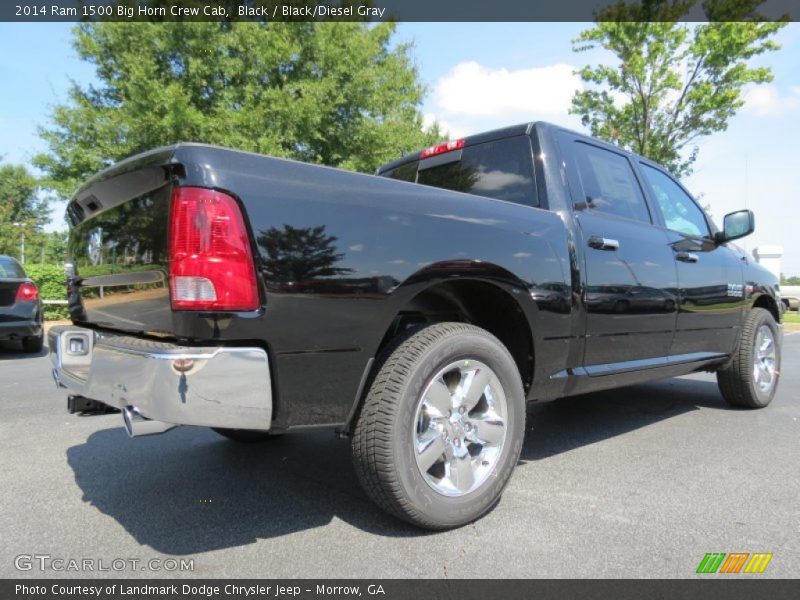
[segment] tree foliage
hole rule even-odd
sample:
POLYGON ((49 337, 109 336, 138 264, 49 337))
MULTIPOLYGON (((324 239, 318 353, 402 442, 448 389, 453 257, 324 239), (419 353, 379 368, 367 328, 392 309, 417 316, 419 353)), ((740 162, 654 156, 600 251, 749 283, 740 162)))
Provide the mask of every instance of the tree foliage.
POLYGON ((0 170, 0 254, 6 254, 19 258, 22 236, 25 235, 26 245, 30 246, 38 237, 42 237, 42 229, 49 220, 49 212, 46 201, 40 198, 37 179, 24 167, 15 165, 1 165, 0 170))
POLYGON ((397 157, 403 148, 416 148, 434 142, 439 130, 424 132, 419 107, 424 91, 406 45, 392 46, 393 23, 244 23, 176 22, 172 23, 84 23, 75 28, 74 45, 80 57, 96 66, 97 84, 86 86, 73 84, 68 102, 54 108, 51 124, 40 131, 50 150, 34 161, 46 173, 48 186, 68 195, 82 179, 113 162, 140 151, 181 141, 196 141, 368 172, 384 161, 397 157))
POLYGON ((640 4, 621 3, 598 15, 596 24, 573 41, 575 52, 598 48, 611 52, 617 59, 617 64, 587 65, 578 72, 588 87, 574 95, 571 112, 579 115, 592 134, 666 165, 679 176, 690 173, 697 154, 696 140, 726 128, 729 120, 743 105, 742 90, 749 84, 761 84, 773 80, 770 68, 750 66, 751 58, 779 48, 772 37, 786 23, 780 22, 758 22, 755 10, 764 0, 708 0, 702 5, 709 19, 731 19, 692 25, 677 22, 696 4, 695 0, 646 0, 640 4))
POLYGON ((796 276, 788 276, 788 278, 785 274, 781 274, 781 285, 800 286, 800 277, 796 276))

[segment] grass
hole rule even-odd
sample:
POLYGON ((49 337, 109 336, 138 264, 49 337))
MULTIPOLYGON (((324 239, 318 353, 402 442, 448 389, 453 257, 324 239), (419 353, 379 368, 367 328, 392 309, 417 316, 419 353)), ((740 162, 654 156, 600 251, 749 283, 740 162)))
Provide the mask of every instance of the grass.
POLYGON ((788 311, 783 314, 783 321, 786 323, 800 324, 800 312, 792 311, 788 311))

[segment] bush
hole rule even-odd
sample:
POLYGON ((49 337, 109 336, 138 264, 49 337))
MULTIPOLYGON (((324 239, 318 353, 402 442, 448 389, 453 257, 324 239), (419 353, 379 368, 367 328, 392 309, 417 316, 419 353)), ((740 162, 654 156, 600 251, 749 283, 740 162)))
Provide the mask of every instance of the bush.
MULTIPOLYGON (((44 300, 66 300, 67 296, 65 271, 63 265, 43 264, 27 264, 23 266, 27 274, 39 288, 40 297, 44 300)), ((64 305, 52 305, 44 304, 44 316, 46 320, 52 320, 68 318, 68 307, 64 305)))

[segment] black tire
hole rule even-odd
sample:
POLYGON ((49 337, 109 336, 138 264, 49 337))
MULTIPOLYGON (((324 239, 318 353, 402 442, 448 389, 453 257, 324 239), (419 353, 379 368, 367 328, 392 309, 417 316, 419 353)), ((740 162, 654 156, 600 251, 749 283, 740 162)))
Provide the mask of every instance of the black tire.
POLYGON ((258 430, 235 429, 217 428, 210 428, 215 432, 224 437, 240 443, 258 443, 278 439, 282 435, 258 430))
MULTIPOLYGON (((462 526, 482 516, 497 503, 519 458, 523 442, 525 426, 525 399, 520 375, 513 359, 501 342, 487 331, 471 325, 452 322, 429 325, 394 346, 379 365, 357 421, 352 440, 355 470, 366 493, 379 506, 396 517, 423 528, 441 530, 462 526), (436 378, 454 363, 468 365, 483 364, 480 369, 471 371, 475 377, 481 368, 495 378, 480 388, 479 404, 487 402, 485 391, 501 388, 504 399, 504 441, 498 443, 492 462, 468 458, 458 465, 469 464, 472 470, 483 469, 479 477, 472 479, 475 488, 464 490, 462 495, 453 497, 439 493, 429 481, 431 469, 444 464, 438 462, 424 474, 417 462, 417 448, 423 397, 436 378)), ((457 443, 460 451, 472 456, 473 441, 465 441, 464 435, 477 435, 477 428, 470 434, 463 434, 472 428, 467 422, 474 414, 465 412, 459 417, 453 409, 453 419, 463 419, 465 424, 451 440, 442 431, 443 445, 450 444, 449 453, 457 443)), ((442 418, 439 422, 450 427, 452 419, 442 418)), ((447 461, 447 456, 441 456, 439 461, 447 461)))
POLYGON ((780 373, 780 363, 781 353, 779 329, 771 313, 765 309, 755 308, 750 311, 742 330, 738 346, 729 365, 717 372, 718 386, 725 400, 733 406, 752 409, 765 407, 770 404, 776 392, 780 373), (774 349, 774 374, 767 390, 756 380, 755 373, 758 351, 756 347, 761 329, 766 327, 771 333, 774 349))
POLYGON ((22 340, 22 344, 23 350, 27 353, 41 353, 43 346, 43 333, 38 336, 32 337, 27 337, 22 340))

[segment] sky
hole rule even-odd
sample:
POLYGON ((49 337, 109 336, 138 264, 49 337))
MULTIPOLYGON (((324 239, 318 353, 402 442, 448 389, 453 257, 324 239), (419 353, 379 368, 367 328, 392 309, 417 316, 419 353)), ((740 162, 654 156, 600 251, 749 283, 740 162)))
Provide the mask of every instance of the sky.
MULTIPOLYGON (((571 97, 582 84, 573 71, 585 64, 609 60, 601 51, 574 54, 571 42, 588 24, 566 23, 400 23, 394 41, 413 43, 412 55, 428 91, 422 109, 428 123, 436 119, 455 137, 531 120, 545 120, 583 131, 579 118, 568 114, 571 97)), ((725 213, 748 207, 756 213, 756 233, 738 243, 749 251, 762 245, 780 245, 784 251, 782 270, 787 275, 800 275, 800 81, 800 23, 791 23, 776 36, 782 50, 757 58, 753 63, 773 68, 774 82, 746 90, 746 105, 729 123, 728 129, 698 141, 700 152, 693 174, 683 182, 710 210, 718 225, 725 213)), ((80 62, 70 44, 70 25, 55 23, 0 23, 0 156, 4 162, 28 164, 32 156, 46 148, 37 135, 37 127, 46 125, 53 106, 66 100, 71 79, 85 85, 95 78, 91 65, 80 62)), ((64 229, 62 204, 53 208, 50 230, 64 229)))

